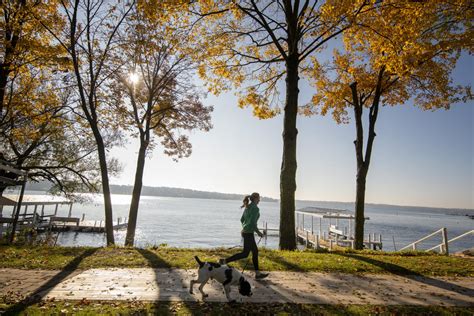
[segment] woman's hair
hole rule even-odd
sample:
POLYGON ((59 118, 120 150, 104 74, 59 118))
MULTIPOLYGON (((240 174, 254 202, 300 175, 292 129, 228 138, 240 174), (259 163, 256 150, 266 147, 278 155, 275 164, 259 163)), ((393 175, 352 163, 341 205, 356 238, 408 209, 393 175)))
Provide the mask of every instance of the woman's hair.
POLYGON ((251 202, 253 202, 260 197, 259 193, 255 192, 250 195, 246 196, 245 197, 243 200, 243 206, 242 204, 241 208, 247 207, 250 203, 251 202))

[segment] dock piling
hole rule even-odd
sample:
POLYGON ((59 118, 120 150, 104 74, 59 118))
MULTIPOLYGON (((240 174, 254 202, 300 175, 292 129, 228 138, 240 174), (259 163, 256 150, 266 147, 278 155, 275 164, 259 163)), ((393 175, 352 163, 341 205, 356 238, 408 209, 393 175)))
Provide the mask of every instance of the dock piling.
POLYGON ((449 255, 448 244, 447 229, 448 228, 444 227, 442 229, 443 250, 443 252, 445 255, 449 255))

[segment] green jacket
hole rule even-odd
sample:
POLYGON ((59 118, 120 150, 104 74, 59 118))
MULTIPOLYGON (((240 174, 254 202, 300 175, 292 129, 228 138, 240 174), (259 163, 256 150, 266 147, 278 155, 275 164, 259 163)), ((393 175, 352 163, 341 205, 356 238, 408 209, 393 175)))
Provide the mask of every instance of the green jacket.
POLYGON ((240 220, 242 224, 242 232, 245 233, 252 233, 256 231, 257 231, 257 222, 259 218, 260 214, 259 213, 259 208, 254 203, 250 203, 245 209, 240 220))

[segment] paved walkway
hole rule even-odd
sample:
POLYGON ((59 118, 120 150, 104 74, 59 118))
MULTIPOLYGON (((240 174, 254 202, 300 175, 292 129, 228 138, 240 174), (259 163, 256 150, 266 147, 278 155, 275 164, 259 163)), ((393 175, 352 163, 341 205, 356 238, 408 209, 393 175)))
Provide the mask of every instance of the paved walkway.
MULTIPOLYGON (((239 296, 237 289, 233 289, 231 296, 241 302, 283 302, 325 304, 380 304, 384 305, 397 304, 415 305, 474 306, 474 278, 451 278, 385 275, 358 275, 334 273, 316 273, 272 272, 267 279, 260 281, 251 280, 254 295, 250 298, 239 296)), ((83 271, 60 271, 0 269, 0 297, 15 296, 21 297, 34 296, 45 299, 52 298, 63 300, 130 300, 153 301, 196 301, 202 299, 195 284, 195 295, 189 294, 189 280, 196 278, 196 270, 166 269, 94 269, 83 271)), ((221 285, 215 281, 210 281, 204 289, 210 296, 205 300, 222 302, 226 301, 221 285)), ((247 277, 252 277, 253 273, 247 273, 247 277)))

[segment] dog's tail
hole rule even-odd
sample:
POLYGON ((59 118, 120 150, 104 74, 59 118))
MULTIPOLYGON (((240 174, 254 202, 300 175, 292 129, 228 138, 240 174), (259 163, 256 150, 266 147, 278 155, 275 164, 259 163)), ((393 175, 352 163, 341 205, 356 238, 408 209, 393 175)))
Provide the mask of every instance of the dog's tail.
POLYGON ((196 256, 194 257, 197 262, 198 263, 200 268, 202 268, 204 264, 205 263, 201 261, 198 257, 199 256, 196 256))

